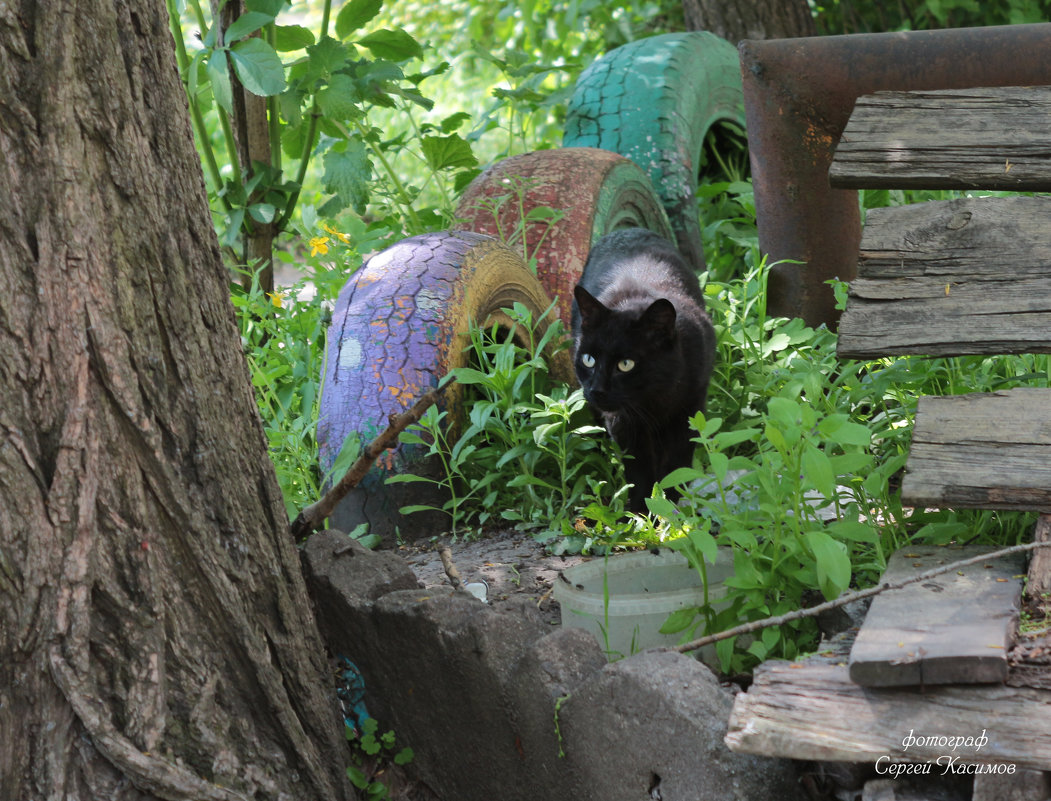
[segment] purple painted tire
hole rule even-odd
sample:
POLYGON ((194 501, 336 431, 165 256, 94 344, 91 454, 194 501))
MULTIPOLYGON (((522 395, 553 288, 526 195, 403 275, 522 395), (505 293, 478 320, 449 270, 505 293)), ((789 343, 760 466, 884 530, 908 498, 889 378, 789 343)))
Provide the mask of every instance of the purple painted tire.
MULTIPOLYGON (((329 471, 349 433, 359 434, 363 447, 386 427, 389 416, 405 410, 451 369, 466 364, 464 349, 471 320, 492 326, 506 320, 501 311, 517 302, 526 305, 538 321, 551 303, 540 284, 523 263, 520 256, 489 236, 465 231, 426 234, 405 239, 371 258, 348 282, 341 292, 328 331, 327 360, 317 431, 322 471, 329 471)), ((422 448, 402 445, 382 455, 364 481, 339 504, 330 523, 347 532, 364 522, 387 543, 441 533, 447 521, 445 514, 428 512, 402 516, 397 509, 408 504, 442 505, 444 498, 427 483, 385 484, 388 475, 406 471, 435 473, 436 465, 427 464, 422 448)), ((455 384, 446 391, 445 402, 449 421, 458 422, 461 392, 455 384)), ((568 378, 572 369, 564 353, 553 369, 568 378)))

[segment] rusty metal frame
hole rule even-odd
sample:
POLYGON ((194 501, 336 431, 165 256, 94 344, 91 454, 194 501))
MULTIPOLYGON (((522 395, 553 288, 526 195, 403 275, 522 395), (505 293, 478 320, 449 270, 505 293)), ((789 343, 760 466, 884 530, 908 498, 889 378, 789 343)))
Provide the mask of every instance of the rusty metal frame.
POLYGON ((806 264, 778 264, 772 268, 769 281, 770 314, 804 318, 809 324, 834 324, 837 318, 828 279, 851 280, 855 275, 861 225, 857 191, 829 188, 828 171, 838 141, 858 96, 880 90, 950 89, 983 86, 1051 85, 1051 23, 1026 25, 740 42, 739 47, 760 246, 771 260, 793 260, 806 264))

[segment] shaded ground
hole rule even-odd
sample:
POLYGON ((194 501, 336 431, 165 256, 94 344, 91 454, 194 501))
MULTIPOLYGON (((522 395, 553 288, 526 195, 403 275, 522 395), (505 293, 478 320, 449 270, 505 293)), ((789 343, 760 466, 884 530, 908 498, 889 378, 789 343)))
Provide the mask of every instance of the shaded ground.
POLYGON ((441 544, 448 545, 455 565, 465 583, 484 581, 488 586, 487 600, 495 606, 524 595, 534 599, 545 620, 554 625, 561 623, 559 605, 552 597, 551 591, 560 571, 587 559, 580 556, 550 556, 529 534, 507 529, 473 542, 452 542, 450 537, 442 537, 434 542, 420 541, 400 547, 397 551, 407 562, 424 587, 448 586, 449 582, 439 556, 438 549, 441 544))

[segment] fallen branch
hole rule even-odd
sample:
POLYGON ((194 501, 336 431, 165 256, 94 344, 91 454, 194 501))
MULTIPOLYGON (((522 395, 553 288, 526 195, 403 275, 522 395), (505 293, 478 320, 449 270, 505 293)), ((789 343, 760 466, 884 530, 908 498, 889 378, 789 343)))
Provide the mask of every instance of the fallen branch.
POLYGON ((465 591, 463 582, 458 570, 453 562, 450 548, 444 544, 438 547, 439 556, 445 572, 451 584, 455 590, 461 591, 465 591))
POLYGON ((430 406, 436 403, 444 392, 444 386, 428 391, 415 402, 412 407, 398 415, 390 415, 388 427, 369 444, 341 479, 317 502, 302 510, 290 526, 293 537, 298 540, 320 529, 338 504, 365 476, 381 453, 397 444, 398 436, 409 426, 419 421, 430 406))
POLYGON ((910 584, 925 580, 967 566, 1013 554, 1051 546, 1051 541, 1037 541, 1030 543, 1013 546, 972 557, 928 570, 897 582, 883 584, 845 595, 810 608, 798 610, 785 614, 750 622, 718 633, 708 635, 669 649, 681 653, 686 653, 729 638, 800 619, 812 617, 847 604, 873 596, 888 590, 900 589, 910 584))

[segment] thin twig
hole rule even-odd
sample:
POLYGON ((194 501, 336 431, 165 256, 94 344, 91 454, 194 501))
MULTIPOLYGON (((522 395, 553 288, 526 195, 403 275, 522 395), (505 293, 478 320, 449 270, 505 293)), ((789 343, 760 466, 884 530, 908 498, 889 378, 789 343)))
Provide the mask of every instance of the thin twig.
POLYGON ((370 443, 338 483, 317 502, 302 510, 290 526, 293 537, 298 540, 318 530, 337 505, 364 477, 382 452, 395 446, 402 431, 420 420, 429 407, 436 403, 442 395, 444 386, 429 391, 422 396, 406 411, 390 417, 387 428, 370 443))
POLYGON ((886 583, 839 597, 816 606, 760 620, 750 622, 718 633, 708 635, 669 649, 681 653, 686 653, 728 638, 770 627, 778 626, 791 621, 815 616, 829 610, 890 590, 899 589, 913 583, 925 580, 967 566, 1013 554, 1051 546, 1051 541, 1039 541, 1006 548, 972 557, 928 570, 897 582, 886 583))

